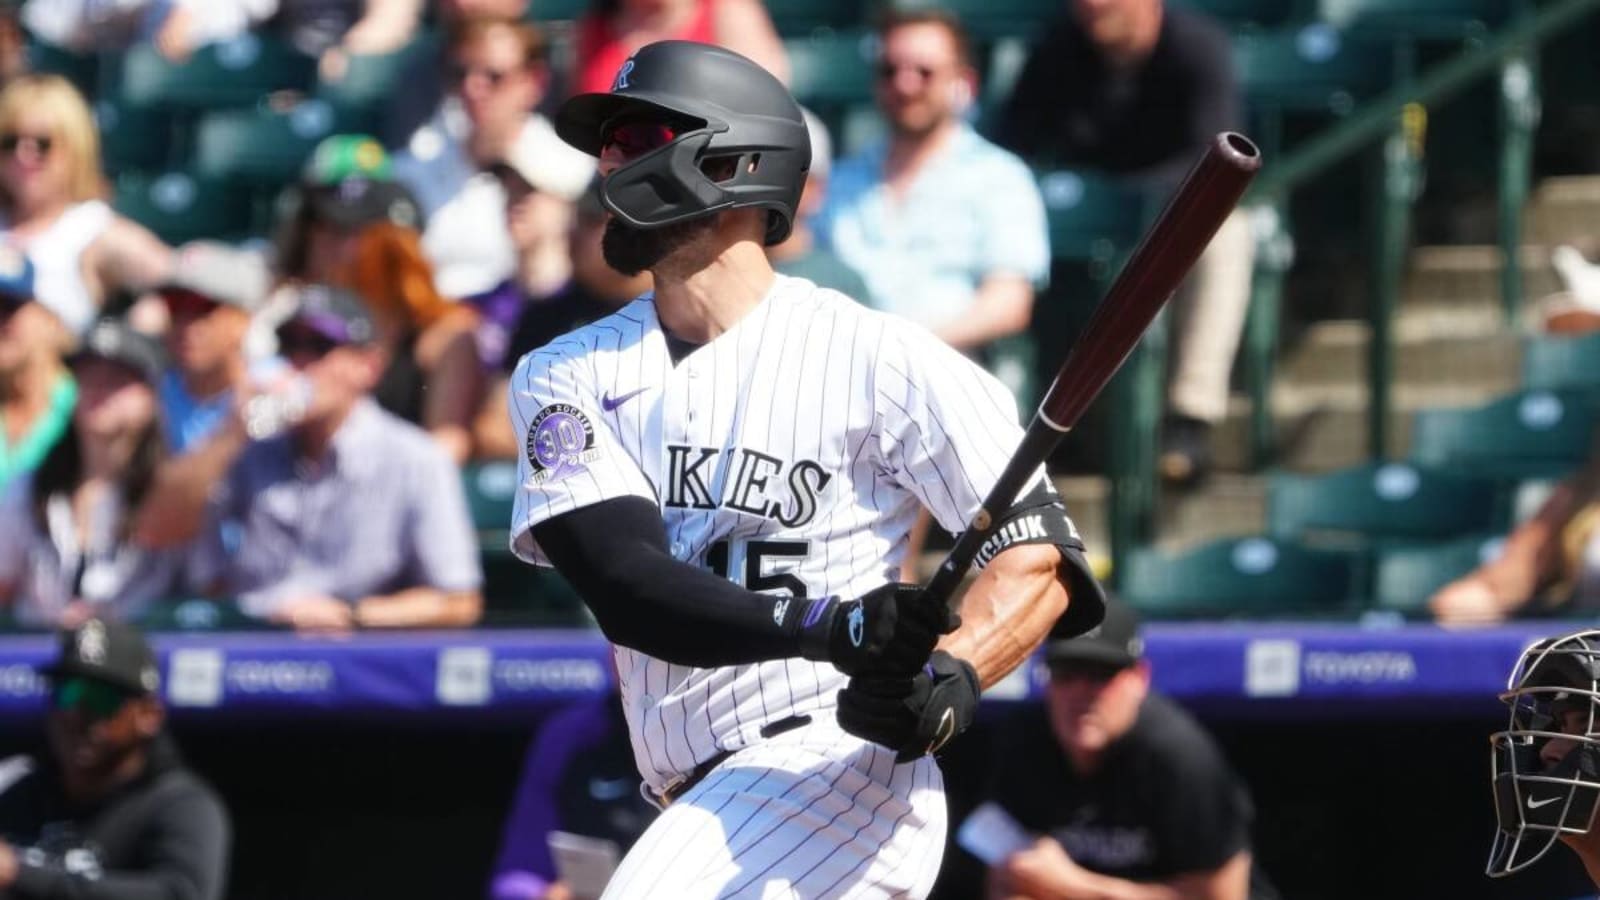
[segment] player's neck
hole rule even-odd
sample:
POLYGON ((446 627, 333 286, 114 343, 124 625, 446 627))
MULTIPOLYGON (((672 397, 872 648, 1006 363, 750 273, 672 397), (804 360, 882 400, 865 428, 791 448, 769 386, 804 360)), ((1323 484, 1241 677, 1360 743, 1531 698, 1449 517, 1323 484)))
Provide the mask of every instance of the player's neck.
POLYGON ((761 247, 756 242, 740 241, 727 248, 708 264, 691 272, 677 272, 667 265, 653 271, 655 284, 654 299, 657 315, 664 329, 677 338, 694 343, 706 343, 729 330, 760 303, 772 286, 775 274, 761 247))

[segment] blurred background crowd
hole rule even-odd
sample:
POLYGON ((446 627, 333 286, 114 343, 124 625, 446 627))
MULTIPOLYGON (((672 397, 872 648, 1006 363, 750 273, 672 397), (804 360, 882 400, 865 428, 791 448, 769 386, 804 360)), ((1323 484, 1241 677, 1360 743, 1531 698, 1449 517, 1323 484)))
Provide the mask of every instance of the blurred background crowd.
MULTIPOLYGON (((706 0, 12 0, 0 4, 0 628, 28 633, 120 620, 154 631, 285 630, 328 636, 367 630, 588 625, 582 605, 560 579, 514 561, 505 540, 522 441, 505 412, 510 376, 521 355, 648 292, 649 274, 629 279, 604 264, 594 162, 557 138, 547 114, 572 92, 604 91, 634 48, 667 37, 722 43, 771 69, 806 106, 814 159, 793 236, 769 250, 776 266, 922 324, 1008 382, 1026 414, 1137 237, 1215 133, 1242 129, 1267 151, 1262 183, 1217 235, 1165 316, 1050 467, 1102 575, 1147 619, 1482 624, 1600 609, 1600 456, 1591 445, 1600 393, 1600 269, 1594 265, 1600 108, 1586 0, 706 0)), ((563 743, 533 751, 525 789, 555 805, 549 753, 601 780, 624 776, 626 756, 586 756, 563 743)), ((509 838, 501 896, 553 896, 542 838, 518 857, 509 838)), ((907 578, 926 573, 950 538, 923 523, 907 578)), ((578 712, 585 740, 615 739, 613 710, 578 712)), ((1249 801, 1209 810, 1243 835, 1249 801)), ((1062 678, 1113 684, 1132 661, 1062 678)), ((1214 862, 1223 866, 1247 839, 1228 840, 1214 862)))

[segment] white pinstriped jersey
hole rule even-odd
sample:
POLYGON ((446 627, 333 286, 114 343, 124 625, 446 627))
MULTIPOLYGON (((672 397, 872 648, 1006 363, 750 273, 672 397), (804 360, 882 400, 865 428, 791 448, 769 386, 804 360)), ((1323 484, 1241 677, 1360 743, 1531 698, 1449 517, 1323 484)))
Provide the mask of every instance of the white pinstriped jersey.
MULTIPOLYGON (((905 555, 912 523, 925 505, 945 528, 959 531, 998 477, 1021 437, 1014 398, 998 381, 928 332, 805 280, 780 275, 766 298, 731 329, 674 364, 649 296, 524 356, 510 380, 513 424, 527 438, 512 526, 512 549, 526 561, 549 565, 529 530, 541 521, 602 500, 638 495, 660 506, 672 555, 773 595, 858 596, 894 578, 905 555)), ((647 784, 658 790, 717 753, 755 743, 762 724, 831 708, 846 678, 830 665, 795 659, 711 669, 674 665, 619 646, 615 655, 636 759, 647 784)))

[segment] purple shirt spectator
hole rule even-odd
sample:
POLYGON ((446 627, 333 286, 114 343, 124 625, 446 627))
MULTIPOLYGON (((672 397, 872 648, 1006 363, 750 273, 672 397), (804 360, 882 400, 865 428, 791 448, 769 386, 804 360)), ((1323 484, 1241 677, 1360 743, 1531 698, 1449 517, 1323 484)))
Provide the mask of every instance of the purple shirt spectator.
POLYGON ((552 715, 541 727, 528 752, 513 808, 507 819, 490 889, 491 900, 531 900, 542 896, 558 877, 547 841, 550 833, 557 830, 612 840, 625 852, 656 816, 656 810, 643 799, 619 696, 613 693, 575 703, 552 715))

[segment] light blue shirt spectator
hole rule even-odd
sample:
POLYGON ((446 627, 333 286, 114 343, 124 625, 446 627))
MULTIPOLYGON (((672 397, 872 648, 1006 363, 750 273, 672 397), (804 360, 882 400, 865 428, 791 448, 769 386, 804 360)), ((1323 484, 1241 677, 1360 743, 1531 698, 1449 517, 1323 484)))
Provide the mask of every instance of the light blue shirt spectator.
POLYGON ((861 299, 874 307, 903 316, 934 330, 967 312, 982 281, 992 275, 1020 276, 1040 287, 1049 275, 1050 249, 1044 206, 1032 173, 1020 159, 983 138, 963 123, 949 141, 918 173, 903 197, 894 198, 882 176, 887 145, 881 142, 834 167, 825 209, 816 224, 822 240, 865 279, 869 295, 861 299))

